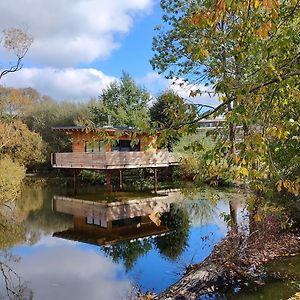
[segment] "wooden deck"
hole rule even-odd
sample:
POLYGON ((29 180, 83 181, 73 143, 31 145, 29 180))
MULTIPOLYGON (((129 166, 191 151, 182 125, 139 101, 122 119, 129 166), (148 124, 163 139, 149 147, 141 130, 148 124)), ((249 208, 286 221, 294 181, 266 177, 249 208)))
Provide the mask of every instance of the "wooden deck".
POLYGON ((52 166, 55 168, 86 169, 104 170, 117 169, 149 168, 169 167, 169 166, 178 164, 178 160, 171 152, 160 150, 159 151, 133 152, 117 152, 95 153, 78 152, 68 153, 58 153, 52 154, 52 166))

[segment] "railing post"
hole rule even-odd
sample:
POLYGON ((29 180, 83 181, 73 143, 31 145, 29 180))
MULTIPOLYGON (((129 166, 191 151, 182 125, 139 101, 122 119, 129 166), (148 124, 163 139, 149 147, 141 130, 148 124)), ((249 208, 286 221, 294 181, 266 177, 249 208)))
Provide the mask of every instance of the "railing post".
POLYGON ((154 192, 157 193, 158 185, 158 179, 157 168, 153 168, 154 174, 154 192))
POLYGON ((77 169, 74 169, 73 172, 73 187, 74 195, 77 195, 77 169))
POLYGON ((56 165, 56 153, 51 153, 51 166, 56 165))
POLYGON ((123 171, 121 168, 119 171, 119 187, 122 192, 123 189, 123 171))
POLYGON ((106 182, 106 188, 108 193, 112 192, 111 191, 111 173, 108 169, 107 171, 106 182))

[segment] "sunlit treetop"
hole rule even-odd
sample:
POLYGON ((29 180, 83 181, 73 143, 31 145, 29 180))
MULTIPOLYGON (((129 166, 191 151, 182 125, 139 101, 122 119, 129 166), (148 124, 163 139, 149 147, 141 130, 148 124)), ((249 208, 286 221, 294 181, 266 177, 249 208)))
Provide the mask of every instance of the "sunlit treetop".
POLYGON ((165 13, 163 17, 164 26, 157 26, 158 34, 153 41, 154 56, 151 62, 154 68, 170 78, 184 78, 193 83, 203 82, 213 84, 217 92, 222 93, 230 87, 238 89, 248 83, 255 84, 258 77, 266 74, 270 78, 287 73, 293 66, 294 61, 299 58, 299 1, 293 0, 280 1, 272 0, 227 1, 223 0, 213 1, 203 1, 161 0, 161 6, 165 13))

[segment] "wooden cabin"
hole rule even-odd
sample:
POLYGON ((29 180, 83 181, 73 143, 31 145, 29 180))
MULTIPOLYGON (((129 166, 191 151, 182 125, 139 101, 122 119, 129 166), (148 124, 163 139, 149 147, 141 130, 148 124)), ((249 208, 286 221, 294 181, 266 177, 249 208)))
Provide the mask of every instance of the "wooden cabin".
POLYGON ((52 167, 57 168, 74 169, 74 180, 76 180, 76 171, 81 169, 106 170, 107 174, 107 191, 111 191, 110 184, 110 170, 119 170, 120 184, 121 190, 123 185, 123 170, 137 168, 153 168, 155 185, 154 183, 155 192, 157 189, 157 168, 168 167, 179 163, 172 153, 165 150, 158 150, 155 145, 158 135, 151 136, 144 133, 138 133, 134 128, 116 127, 106 126, 87 130, 85 127, 77 126, 72 126, 68 127, 55 127, 51 129, 56 132, 64 132, 72 137, 72 152, 68 153, 58 153, 52 154, 52 167))
POLYGON ((53 236, 65 239, 78 241, 91 244, 109 246, 122 241, 131 241, 164 234, 170 231, 168 227, 160 223, 160 219, 154 220, 153 216, 157 213, 161 214, 170 212, 170 205, 174 200, 173 194, 170 196, 164 196, 141 199, 135 199, 119 202, 96 202, 60 196, 54 196, 53 201, 53 210, 62 213, 73 215, 73 227, 61 232, 55 232, 53 236))

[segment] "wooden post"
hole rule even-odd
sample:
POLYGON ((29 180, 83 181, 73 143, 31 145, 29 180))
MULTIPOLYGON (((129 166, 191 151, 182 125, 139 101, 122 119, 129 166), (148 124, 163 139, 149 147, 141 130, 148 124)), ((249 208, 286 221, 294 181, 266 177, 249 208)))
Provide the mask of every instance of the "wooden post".
POLYGON ((123 189, 123 170, 120 169, 119 172, 119 187, 122 192, 123 189))
POLYGON ((111 173, 108 169, 106 179, 106 189, 109 194, 111 191, 111 173))
POLYGON ((154 192, 157 193, 158 183, 157 168, 153 168, 154 174, 154 192))
POLYGON ((73 187, 74 195, 77 195, 77 169, 74 169, 73 172, 73 187))

